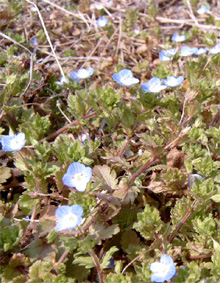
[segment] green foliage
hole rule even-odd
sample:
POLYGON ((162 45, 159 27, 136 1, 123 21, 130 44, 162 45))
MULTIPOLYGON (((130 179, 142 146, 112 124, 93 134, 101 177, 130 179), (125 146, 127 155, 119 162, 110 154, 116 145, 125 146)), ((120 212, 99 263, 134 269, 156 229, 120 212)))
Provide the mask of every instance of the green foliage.
POLYGON ((99 240, 103 240, 111 238, 112 236, 118 233, 119 233, 120 229, 118 226, 118 224, 114 224, 110 226, 105 225, 100 222, 97 222, 90 226, 90 232, 92 236, 94 236, 96 241, 99 242, 101 241, 99 240))
POLYGON ((75 264, 79 264, 79 266, 85 266, 85 268, 90 269, 96 266, 95 265, 95 264, 91 256, 78 256, 80 257, 76 257, 76 259, 72 262, 75 264))
POLYGON ((39 140, 43 138, 45 134, 46 133, 47 133, 49 128, 51 124, 48 116, 41 117, 38 113, 36 115, 31 111, 23 113, 22 122, 23 122, 20 128, 20 131, 25 133, 25 136, 28 141, 31 141, 31 139, 39 140))
POLYGON ((10 219, 3 218, 1 221, 0 240, 0 249, 5 252, 12 250, 14 250, 19 244, 20 239, 22 234, 22 231, 18 228, 20 228, 18 224, 11 224, 9 220, 10 219))
POLYGON ((83 145, 81 144, 79 140, 73 141, 69 136, 62 134, 64 135, 59 135, 56 139, 54 143, 53 150, 57 157, 62 163, 66 162, 67 163, 71 163, 74 161, 78 161, 84 163, 88 165, 93 161, 88 158, 84 158, 86 157, 86 153, 88 153, 88 149, 83 145))
POLYGON ((99 184, 103 190, 108 190, 112 191, 112 190, 116 189, 118 181, 117 181, 116 177, 116 173, 113 169, 111 173, 111 168, 106 165, 100 166, 102 165, 96 165, 93 169, 94 183, 98 185, 99 184))
MULTIPOLYGON (((39 203, 39 199, 32 199, 28 192, 24 192, 19 198, 19 203, 20 207, 24 213, 24 214, 29 215, 33 209, 34 205, 38 204, 39 203)), ((35 189, 35 187, 33 187, 33 192, 35 189)))
POLYGON ((102 259, 101 266, 102 269, 106 268, 109 264, 110 263, 110 259, 111 259, 113 254, 117 251, 118 251, 118 248, 114 246, 113 247, 112 246, 108 252, 107 250, 107 252, 102 259))
POLYGON ((167 190, 176 191, 174 190, 179 190, 184 187, 184 186, 186 183, 186 177, 184 173, 180 170, 176 168, 175 168, 170 167, 163 170, 162 169, 161 177, 165 184, 167 190))
POLYGON ((160 232, 159 231, 161 230, 163 223, 160 218, 159 213, 157 209, 147 204, 145 207, 143 212, 138 213, 137 217, 138 221, 139 222, 135 222, 133 228, 140 232, 143 237, 147 240, 152 240, 155 238, 152 232, 153 230, 155 234, 160 232))
POLYGON ((74 191, 76 192, 71 192, 69 196, 70 204, 71 205, 75 204, 79 204, 83 207, 85 216, 86 215, 89 215, 91 210, 95 207, 96 203, 96 200, 94 196, 87 195, 86 197, 81 193, 83 192, 74 191))
MULTIPOLYGON (((150 264, 158 260, 162 253, 171 254, 176 266, 176 275, 170 281, 182 283, 219 283, 220 249, 219 209, 220 197, 220 122, 219 117, 220 91, 220 54, 183 57, 179 56, 179 50, 185 43, 172 43, 161 17, 156 17, 160 8, 167 12, 168 7, 159 1, 133 1, 127 10, 126 1, 113 1, 117 8, 101 7, 99 1, 67 1, 60 11, 48 3, 42 6, 40 0, 38 4, 42 20, 27 1, 1 1, 0 26, 2 36, 0 58, 0 107, 0 139, 9 133, 25 132, 26 144, 20 151, 5 152, 0 144, 0 224, 1 282, 6 283, 60 283, 97 282, 97 272, 103 276, 103 282, 129 282, 142 283, 151 281, 150 264), (69 165, 74 162, 80 162, 92 168, 92 177, 85 192, 79 192, 64 185, 62 179, 69 165), (83 207, 82 223, 75 228, 57 232, 55 226, 58 221, 56 211, 58 206, 79 204, 83 207), (164 79, 171 75, 184 76, 184 82, 177 88, 167 88, 159 93, 145 93, 140 86, 154 76, 164 79), (79 82, 71 80, 63 85, 57 83, 63 75, 67 77, 71 70, 92 67, 96 70, 91 78, 79 82), (141 83, 128 87, 119 85, 111 79, 113 74, 125 68, 131 69, 135 77, 139 79, 141 83), (160 62, 157 56, 161 49, 179 48, 172 61, 160 62), (101 15, 108 17, 108 26, 98 27, 94 20, 101 15), (42 26, 43 21, 55 52, 55 57, 42 26), (191 174, 200 174, 202 178, 196 178, 192 185, 188 182, 191 174), (35 37, 38 42, 35 47, 30 41, 35 37), (86 140, 80 141, 81 134, 86 134, 86 140), (115 265, 108 268, 113 259, 115 265)), ((219 41, 216 30, 220 23, 213 12, 201 17, 196 11, 202 2, 197 0, 190 0, 195 16, 202 25, 187 27, 187 45, 192 46, 195 42, 210 49, 219 41), (213 25, 212 31, 207 25, 213 25)), ((178 10, 178 1, 171 1, 169 9, 178 10)))
POLYGON ((123 26, 124 30, 128 31, 129 30, 133 28, 139 17, 139 14, 138 9, 128 9, 126 12, 126 20, 123 26))
POLYGON ((106 283, 116 283, 114 282, 123 283, 131 283, 131 282, 128 277, 127 279, 126 276, 121 275, 123 274, 112 274, 112 273, 108 275, 105 280, 106 283))

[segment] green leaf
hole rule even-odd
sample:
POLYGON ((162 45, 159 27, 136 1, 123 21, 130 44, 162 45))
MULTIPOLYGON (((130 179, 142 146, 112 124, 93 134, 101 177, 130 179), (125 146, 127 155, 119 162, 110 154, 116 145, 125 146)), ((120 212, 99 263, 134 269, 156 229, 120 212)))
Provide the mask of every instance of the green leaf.
POLYGON ((32 199, 27 191, 23 193, 19 198, 19 203, 20 207, 24 213, 24 214, 28 215, 32 212, 34 205, 38 204, 40 200, 38 199, 32 199))
POLYGON ((58 159, 63 163, 65 162, 70 164, 70 163, 74 161, 78 161, 80 162, 83 157, 84 157, 86 153, 85 148, 78 139, 74 142, 72 138, 71 139, 68 135, 62 134, 56 138, 53 146, 53 150, 58 159))
POLYGON ((40 239, 35 239, 31 241, 31 242, 25 250, 24 252, 25 254, 26 255, 30 257, 30 259, 36 259, 36 257, 39 259, 45 260, 49 262, 53 262, 55 260, 56 252, 55 246, 52 246, 45 243, 40 239))
POLYGON ((76 238, 68 237, 61 236, 60 239, 63 244, 65 248, 66 249, 70 251, 71 252, 72 252, 77 248, 78 244, 78 242, 76 238))
POLYGON ((135 207, 127 208, 122 207, 118 214, 115 216, 113 220, 116 225, 117 222, 120 226, 121 230, 128 230, 132 229, 134 223, 137 219, 137 209, 136 211, 135 207))
POLYGON ((216 230, 216 226, 215 221, 212 216, 213 215, 209 215, 203 219, 202 217, 200 218, 198 217, 192 220, 194 230, 201 236, 205 236, 205 237, 209 236, 209 237, 213 235, 213 234, 216 230))
POLYGON ((90 235, 94 235, 95 236, 97 241, 108 239, 109 239, 114 235, 120 232, 120 227, 119 229, 118 224, 114 224, 110 226, 105 225, 100 222, 97 222, 92 225, 91 225, 89 229, 90 233, 90 235))
POLYGON ((117 283, 115 282, 120 283, 132 283, 131 280, 127 278, 121 274, 115 274, 112 273, 108 274, 108 275, 105 280, 105 283, 117 283))
POLYGON ((83 97, 78 93, 79 94, 75 95, 70 94, 68 97, 68 106, 71 112, 75 117, 79 118, 83 117, 82 116, 85 112, 85 102, 83 97))
POLYGON ((213 201, 218 203, 219 201, 220 203, 220 194, 216 194, 211 197, 211 198, 213 201))
POLYGON ((89 251, 92 250, 95 245, 96 245, 96 241, 95 241, 93 236, 89 234, 90 235, 88 235, 84 238, 80 240, 78 244, 79 244, 78 250, 80 254, 81 253, 85 254, 89 251))
POLYGON ((131 230, 123 232, 121 239, 121 243, 122 249, 128 253, 130 252, 128 250, 130 245, 132 245, 139 246, 140 242, 140 239, 135 231, 131 230))
POLYGON ((46 133, 48 133, 49 128, 51 124, 49 118, 49 116, 41 116, 37 113, 38 114, 32 115, 27 121, 24 116, 24 121, 20 127, 20 131, 25 133, 25 136, 27 140, 31 142, 33 140, 31 139, 39 140, 43 138, 46 133))
POLYGON ((114 247, 111 247, 109 251, 108 250, 102 259, 101 263, 101 267, 102 269, 106 268, 109 264, 110 263, 110 259, 111 259, 113 254, 117 251, 119 250, 116 246, 112 246, 114 247))
POLYGON ((158 233, 162 227, 163 223, 160 218, 159 211, 155 208, 147 204, 145 207, 144 212, 138 213, 137 218, 138 218, 138 222, 135 222, 133 227, 139 232, 140 232, 143 237, 147 240, 153 240, 154 238, 154 233, 158 233))
POLYGON ((213 239, 212 238, 213 242, 213 245, 215 252, 219 254, 220 256, 220 243, 219 243, 213 239))
POLYGON ((135 123, 135 116, 130 108, 124 105, 123 106, 121 110, 121 120, 122 124, 123 124, 128 128, 130 129, 135 123))
POLYGON ((110 191, 114 190, 117 186, 118 181, 117 180, 116 172, 113 169, 111 172, 111 168, 106 165, 100 166, 102 165, 95 165, 93 169, 93 181, 99 185, 104 190, 110 190, 110 191))
POLYGON ((17 246, 19 245, 19 243, 22 233, 18 226, 19 225, 18 223, 14 224, 9 225, 11 226, 5 225, 4 224, 4 219, 5 221, 4 217, 2 221, 1 221, 0 240, 0 249, 6 252, 12 250, 17 246))
POLYGON ((50 271, 53 266, 53 262, 37 260, 30 268, 29 275, 31 280, 32 279, 40 278, 44 281, 42 282, 51 282, 54 277, 55 279, 56 275, 52 274, 50 271))
POLYGON ((80 256, 76 258, 73 262, 73 263, 78 264, 81 266, 84 266, 88 269, 95 267, 95 264, 91 256, 80 256))
POLYGON ((14 254, 10 259, 10 260, 7 265, 2 274, 2 278, 4 283, 11 283, 13 282, 18 283, 22 282, 23 283, 25 281, 20 281, 21 279, 24 275, 22 275, 22 269, 23 269, 27 268, 30 264, 30 262, 29 258, 22 254, 18 253, 19 254, 14 253, 14 254))

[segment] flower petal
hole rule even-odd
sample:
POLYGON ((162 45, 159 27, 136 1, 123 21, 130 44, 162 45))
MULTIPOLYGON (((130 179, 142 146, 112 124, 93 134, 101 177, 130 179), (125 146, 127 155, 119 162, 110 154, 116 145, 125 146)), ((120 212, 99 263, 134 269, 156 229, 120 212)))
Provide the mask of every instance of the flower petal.
POLYGON ((66 205, 65 205, 58 207, 55 212, 55 215, 58 220, 63 218, 65 216, 70 213, 70 207, 66 205))

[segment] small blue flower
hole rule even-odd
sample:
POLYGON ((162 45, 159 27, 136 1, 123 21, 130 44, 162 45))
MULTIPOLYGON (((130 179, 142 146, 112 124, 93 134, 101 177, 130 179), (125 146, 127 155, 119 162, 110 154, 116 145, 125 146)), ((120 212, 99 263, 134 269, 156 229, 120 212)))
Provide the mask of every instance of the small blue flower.
POLYGON ((107 269, 113 269, 115 267, 115 263, 113 259, 114 258, 111 258, 108 265, 104 268, 107 269))
POLYGON ((209 54, 213 54, 212 55, 216 54, 220 52, 220 41, 219 43, 214 46, 214 47, 209 50, 209 54))
POLYGON ((204 14, 208 11, 209 11, 209 8, 207 6, 203 5, 197 10, 197 13, 201 15, 204 14))
POLYGON ((172 258, 168 255, 167 254, 163 254, 160 259, 160 262, 155 262, 150 265, 150 269, 153 273, 153 275, 151 277, 151 281, 160 283, 165 281, 169 281, 176 273, 176 268, 172 258))
POLYGON ((152 78, 147 82, 143 84, 142 85, 142 89, 147 92, 152 93, 158 93, 162 90, 166 88, 167 86, 162 85, 162 84, 161 80, 157 77, 154 77, 152 78))
POLYGON ((106 26, 107 22, 108 24, 108 19, 105 17, 102 17, 98 18, 96 22, 98 26, 102 27, 106 26))
POLYGON ((56 83, 57 84, 61 86, 63 86, 64 82, 66 84, 70 83, 69 82, 68 78, 64 77, 61 77, 59 82, 58 80, 56 83))
POLYGON ((86 167, 86 166, 78 162, 74 162, 68 167, 66 175, 65 173, 62 179, 65 186, 73 187, 78 191, 82 192, 85 191, 86 187, 92 176, 92 170, 90 167, 86 167))
POLYGON ((69 206, 65 205, 58 207, 55 213, 55 215, 58 220, 58 222, 55 228, 58 232, 62 230, 69 229, 74 229, 74 228, 82 223, 82 219, 83 209, 81 205, 74 204, 76 205, 69 206))
POLYGON ((11 152, 12 151, 18 151, 24 146, 26 141, 25 138, 25 134, 22 132, 17 134, 11 135, 6 135, 1 138, 0 141, 2 145, 2 148, 3 150, 11 152))
POLYGON ((208 48, 200 48, 196 51, 198 52, 195 52, 195 55, 199 55, 197 56, 204 54, 208 51, 208 48))
POLYGON ((77 72, 73 71, 69 74, 69 78, 77 81, 78 82, 83 79, 89 78, 94 73, 94 69, 93 68, 89 68, 87 69, 83 68, 81 69, 77 72))
POLYGON ((90 140, 89 135, 87 134, 82 134, 78 136, 79 141, 80 141, 83 145, 85 140, 90 140))
POLYGON ((187 56, 191 56, 197 52, 198 50, 198 48, 196 47, 192 47, 192 48, 188 46, 183 46, 181 49, 181 51, 179 55, 180 56, 185 56, 183 57, 187 56))
POLYGON ((189 188, 192 188, 193 184, 195 181, 195 179, 203 179, 202 176, 201 176, 198 174, 190 174, 190 175, 188 179, 188 184, 189 188))
POLYGON ((122 70, 118 72, 120 73, 116 73, 112 75, 112 78, 118 83, 123 86, 130 86, 139 82, 139 79, 138 79, 134 77, 133 76, 132 72, 128 69, 124 69, 122 70))
POLYGON ((33 47, 37 47, 38 45, 38 43, 37 38, 33 38, 30 42, 30 43, 33 47))
POLYGON ((184 77, 182 76, 177 77, 177 78, 173 76, 170 76, 166 79, 162 79, 162 80, 165 86, 166 85, 168 87, 176 87, 182 84, 182 83, 184 79, 184 77))
POLYGON ((171 40, 172 38, 172 41, 177 42, 182 42, 186 40, 186 36, 184 35, 180 35, 177 33, 176 33, 172 36, 171 40))
POLYGON ((173 57, 177 52, 177 50, 173 48, 173 49, 166 50, 162 50, 159 54, 159 57, 160 61, 169 61, 173 59, 173 57))

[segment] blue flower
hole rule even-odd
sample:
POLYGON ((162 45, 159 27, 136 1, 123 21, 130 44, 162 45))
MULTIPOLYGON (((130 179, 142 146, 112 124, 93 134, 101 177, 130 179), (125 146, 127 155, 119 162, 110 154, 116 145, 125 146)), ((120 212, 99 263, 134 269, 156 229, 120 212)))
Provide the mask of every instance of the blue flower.
POLYGON ((162 90, 166 88, 167 86, 162 85, 161 81, 158 77, 154 77, 152 78, 147 82, 143 84, 142 85, 142 89, 147 92, 152 93, 158 93, 162 90))
POLYGON ((24 146, 26 141, 25 138, 25 134, 22 132, 17 134, 11 135, 6 135, 1 138, 0 141, 2 145, 2 148, 3 150, 11 152, 12 151, 18 151, 24 146))
POLYGON ((69 206, 65 205, 61 206, 56 210, 55 215, 58 220, 58 222, 55 228, 58 232, 62 230, 69 229, 74 229, 74 228, 82 223, 82 219, 83 209, 81 205, 74 204, 76 205, 69 206))
POLYGON ((86 167, 86 166, 78 162, 74 162, 68 167, 66 175, 65 173, 62 179, 65 186, 73 187, 78 191, 82 192, 85 191, 86 187, 92 176, 92 170, 90 167, 86 167))
POLYGON ((104 17, 99 17, 101 18, 98 18, 96 22, 98 26, 99 25, 101 27, 107 26, 105 25, 108 23, 108 19, 104 17))
POLYGON ((155 262, 150 265, 150 269, 153 273, 153 275, 151 277, 151 281, 161 283, 159 282, 169 281, 176 273, 176 268, 172 258, 168 255, 167 254, 163 254, 160 259, 160 262, 155 262))
POLYGON ((188 184, 189 188, 192 188, 193 184, 195 181, 195 179, 203 179, 202 176, 201 176, 198 174, 190 174, 190 175, 188 179, 188 184))
POLYGON ((77 72, 73 71, 69 74, 69 78, 77 81, 78 82, 83 79, 89 78, 94 73, 94 69, 93 68, 89 68, 87 69, 83 68, 81 69, 77 72))
POLYGON ((37 47, 38 45, 38 43, 37 38, 33 38, 30 42, 30 43, 33 47, 37 47))
POLYGON ((139 79, 133 77, 133 76, 132 72, 128 69, 124 69, 120 71, 118 72, 120 73, 116 73, 112 75, 112 78, 118 83, 123 86, 130 86, 139 82, 139 79))
POLYGON ((176 33, 172 36, 171 40, 172 38, 172 41, 177 42, 182 42, 186 40, 186 36, 184 35, 180 35, 177 33, 176 33))
POLYGON ((84 141, 87 140, 87 141, 90 140, 89 135, 87 134, 80 134, 82 135, 78 135, 78 138, 81 143, 84 144, 84 141))
POLYGON ((201 15, 204 14, 208 11, 209 11, 209 8, 207 6, 203 5, 197 10, 197 13, 201 15))
POLYGON ((115 263, 112 257, 109 261, 109 264, 104 268, 107 269, 113 269, 115 267, 115 263))
POLYGON ((188 46, 183 46, 181 49, 181 51, 179 55, 180 56, 185 56, 183 57, 187 56, 191 56, 197 52, 198 50, 198 48, 196 47, 192 47, 192 48, 188 46))
POLYGON ((213 54, 212 55, 216 54, 220 52, 220 41, 219 43, 214 46, 214 47, 209 50, 209 54, 213 54))
POLYGON ((176 54, 177 50, 173 48, 173 49, 166 50, 162 50, 159 54, 159 57, 160 61, 168 61, 172 60, 174 55, 176 54))
POLYGON ((177 78, 173 76, 170 76, 166 79, 162 79, 162 80, 165 86, 166 85, 168 87, 176 87, 182 84, 182 83, 184 79, 184 77, 182 76, 177 77, 177 78))
POLYGON ((66 84, 70 83, 69 82, 68 78, 64 77, 61 77, 59 82, 58 80, 56 83, 57 84, 61 86, 63 86, 64 82, 66 84))
POLYGON ((200 48, 197 50, 198 51, 193 54, 200 56, 199 55, 205 54, 208 50, 208 48, 200 48))

